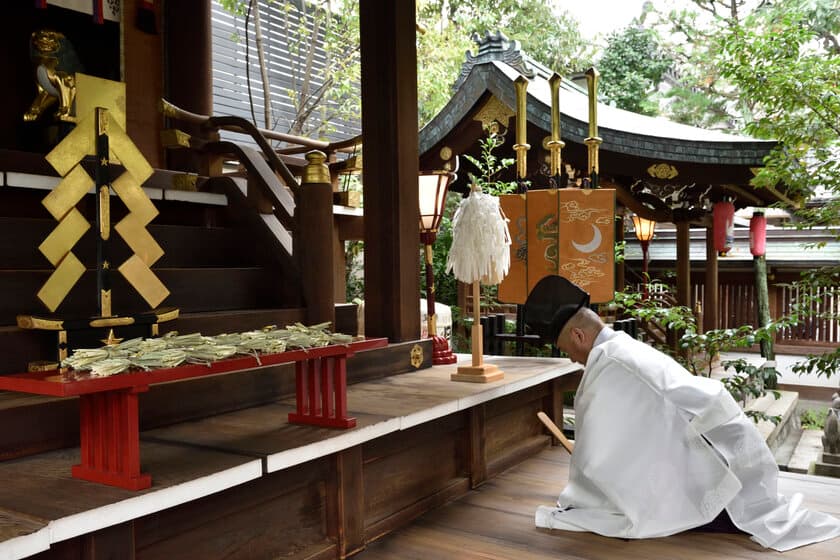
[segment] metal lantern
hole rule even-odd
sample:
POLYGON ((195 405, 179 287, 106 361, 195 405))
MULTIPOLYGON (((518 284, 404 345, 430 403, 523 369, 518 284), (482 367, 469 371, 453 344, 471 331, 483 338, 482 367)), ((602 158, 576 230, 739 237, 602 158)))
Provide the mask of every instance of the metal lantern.
POLYGON ((420 230, 422 236, 431 236, 429 242, 424 239, 424 243, 429 244, 433 243, 434 239, 442 218, 446 194, 449 183, 453 175, 447 171, 439 171, 419 175, 419 192, 420 230))
POLYGON ((767 221, 763 211, 756 210, 750 221, 750 250, 753 256, 757 257, 764 256, 766 251, 766 233, 767 221))
POLYGON ((714 246, 719 255, 723 256, 732 249, 734 237, 734 218, 735 208, 733 202, 729 200, 726 200, 715 203, 713 210, 713 218, 714 246))
POLYGON ((433 341, 433 365, 454 363, 458 360, 450 350, 447 340, 437 335, 435 309, 433 261, 433 253, 432 249, 445 207, 445 201, 448 185, 455 176, 451 171, 437 171, 419 175, 419 183, 420 239, 424 246, 427 308, 427 321, 428 335, 433 341))

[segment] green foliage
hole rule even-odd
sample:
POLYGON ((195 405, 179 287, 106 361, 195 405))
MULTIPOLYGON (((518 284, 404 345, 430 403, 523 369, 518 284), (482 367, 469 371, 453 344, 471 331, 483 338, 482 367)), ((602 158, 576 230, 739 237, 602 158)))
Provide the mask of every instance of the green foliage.
POLYGON ((714 362, 721 353, 738 348, 746 348, 751 346, 756 342, 752 327, 747 324, 736 329, 722 329, 712 330, 701 333, 690 331, 685 333, 680 339, 680 347, 688 351, 690 356, 689 367, 693 374, 711 376, 714 362))
POLYGON ((617 264, 621 264, 625 262, 626 241, 622 240, 623 241, 617 241, 614 246, 614 262, 617 264))
POLYGON ((580 35, 578 21, 567 12, 543 0, 427 0, 418 2, 420 19, 430 32, 434 26, 448 34, 469 37, 474 33, 482 35, 488 31, 500 30, 510 38, 521 42, 524 50, 541 63, 564 75, 591 65, 593 49, 580 35))
POLYGON ((609 35, 607 46, 598 66, 602 76, 600 83, 603 95, 612 101, 620 108, 639 113, 653 115, 658 114, 658 103, 651 97, 661 82, 664 74, 674 61, 660 48, 656 31, 638 26, 631 26, 609 35))
MULTIPOLYGON (((742 359, 723 362, 722 366, 727 370, 731 368, 735 370, 735 374, 721 380, 732 396, 744 406, 749 398, 758 398, 769 392, 774 395, 775 400, 780 398, 780 392, 773 390, 768 392, 768 384, 775 382, 775 373, 773 369, 758 367, 742 359)), ((781 416, 769 416, 762 412, 748 411, 747 414, 755 420, 760 419, 769 420, 776 424, 781 420, 781 416)))
POLYGON ((594 48, 580 36, 578 21, 565 12, 541 0, 420 0, 418 4, 418 22, 426 31, 418 37, 418 108, 420 126, 426 124, 451 99, 451 87, 459 75, 464 59, 464 53, 473 46, 472 35, 482 36, 487 32, 501 31, 512 40, 519 40, 525 52, 541 63, 563 75, 591 66, 594 59, 594 48))
POLYGON ((491 131, 487 131, 487 136, 479 141, 481 152, 480 159, 466 154, 462 156, 477 169, 478 175, 470 174, 473 182, 481 188, 483 192, 494 195, 507 194, 515 192, 518 184, 514 181, 507 182, 499 180, 500 174, 516 162, 514 158, 499 158, 493 152, 504 143, 504 136, 491 131))
MULTIPOLYGON (((742 100, 753 107, 752 118, 747 122, 746 131, 756 137, 778 139, 780 143, 767 160, 766 165, 756 177, 753 183, 759 187, 784 184, 788 190, 806 197, 816 184, 840 195, 840 159, 836 156, 840 143, 840 98, 837 94, 837 85, 840 80, 840 57, 835 49, 822 48, 819 41, 829 27, 832 38, 840 29, 837 17, 812 24, 814 2, 793 0, 752 13, 742 26, 732 27, 722 38, 721 74, 737 86, 742 100)), ((833 223, 838 217, 836 205, 808 216, 812 223, 833 223)))
POLYGON ((838 371, 838 365, 840 365, 840 346, 833 351, 822 354, 808 354, 805 361, 795 363, 792 367, 792 371, 800 375, 808 373, 815 373, 820 376, 830 377, 838 371))
POLYGON ((465 53, 473 44, 468 35, 461 32, 448 33, 449 28, 441 32, 439 25, 431 25, 424 34, 417 37, 418 82, 418 119, 420 127, 429 122, 449 101, 452 95, 452 86, 457 78, 465 58, 465 53))
POLYGON ((348 241, 345 245, 345 259, 346 265, 345 272, 346 302, 358 302, 364 300, 364 280, 363 259, 364 241, 348 241))
POLYGON ((807 409, 802 411, 800 415, 800 421, 802 429, 820 430, 824 429, 829 412, 828 407, 823 409, 807 409))

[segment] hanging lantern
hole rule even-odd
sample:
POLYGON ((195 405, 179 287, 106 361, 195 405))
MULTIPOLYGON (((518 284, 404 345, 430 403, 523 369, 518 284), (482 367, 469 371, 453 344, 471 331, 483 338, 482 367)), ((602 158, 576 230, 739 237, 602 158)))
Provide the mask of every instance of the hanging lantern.
POLYGON ((713 218, 714 246, 719 255, 723 256, 732 249, 734 237, 734 216, 735 210, 733 202, 726 200, 715 203, 713 210, 713 218))
POLYGON ((750 250, 753 256, 757 257, 764 256, 766 251, 766 230, 767 222, 763 211, 756 210, 750 221, 750 250))

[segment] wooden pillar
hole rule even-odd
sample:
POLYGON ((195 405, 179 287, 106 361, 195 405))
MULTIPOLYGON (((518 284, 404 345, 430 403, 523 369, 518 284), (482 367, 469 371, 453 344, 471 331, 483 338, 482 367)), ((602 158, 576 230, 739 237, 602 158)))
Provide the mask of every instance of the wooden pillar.
POLYGON ((295 213, 296 231, 294 253, 299 262, 305 307, 307 324, 314 324, 325 322, 335 323, 334 289, 335 281, 333 272, 334 246, 334 220, 332 212, 332 187, 328 169, 325 163, 326 156, 321 152, 313 151, 306 154, 308 162, 304 170, 295 213))
MULTIPOLYGON (((152 167, 163 167, 163 151, 160 138, 162 127, 162 120, 158 107, 159 101, 163 94, 163 49, 162 34, 149 34, 137 28, 132 22, 140 0, 124 0, 122 7, 128 15, 122 28, 123 32, 124 80, 126 84, 126 116, 127 132, 152 167)), ((155 11, 157 31, 160 31, 160 13, 155 11)))
POLYGON ((684 221, 676 224, 677 232, 677 298, 678 304, 691 308, 690 256, 690 227, 688 222, 684 221))
POLYGON ((714 246, 714 236, 713 229, 711 226, 706 228, 706 263, 704 287, 703 330, 707 331, 716 329, 718 325, 719 301, 719 284, 718 261, 717 252, 714 246))
MULTIPOLYGON (((163 2, 164 12, 164 51, 167 62, 163 95, 174 104, 188 111, 206 115, 213 114, 212 71, 212 33, 211 0, 179 0, 163 2)), ((206 174, 213 170, 203 169, 203 164, 184 150, 169 150, 168 155, 168 163, 171 168, 206 174)), ((178 121, 176 127, 192 135, 200 135, 199 126, 178 121)), ((133 12, 126 12, 127 17, 133 17, 133 12)))
POLYGON ((365 207, 365 328, 367 336, 386 337, 395 342, 418 339, 420 335, 419 285, 419 258, 418 148, 415 1, 361 0, 360 9, 362 121, 365 169, 364 193, 365 207))

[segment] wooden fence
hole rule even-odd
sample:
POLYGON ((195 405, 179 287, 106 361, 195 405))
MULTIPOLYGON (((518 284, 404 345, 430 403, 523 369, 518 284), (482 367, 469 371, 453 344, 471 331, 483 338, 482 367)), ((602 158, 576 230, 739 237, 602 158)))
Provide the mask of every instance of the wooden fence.
MULTIPOLYGON (((779 331, 776 336, 776 344, 797 347, 835 347, 840 345, 840 287, 816 288, 806 293, 803 289, 791 287, 787 278, 781 278, 775 283, 771 283, 768 287, 771 318, 776 319, 793 314, 800 305, 807 313, 799 313, 800 319, 797 325, 779 331)), ((757 326, 757 307, 755 289, 751 275, 741 275, 719 284, 718 293, 719 304, 717 329, 738 328, 743 325, 757 326)), ((697 302, 705 309, 705 287, 703 283, 692 282, 691 303, 693 309, 697 302)), ((515 318, 516 308, 511 305, 501 305, 488 309, 481 309, 484 314, 503 313, 515 318)), ((465 314, 471 314, 472 302, 467 290, 459 290, 459 303, 465 314)), ((668 290, 666 285, 654 285, 654 289, 668 290)), ((642 286, 635 286, 640 291, 642 286)))
MULTIPOLYGON (((808 291, 785 284, 770 284, 768 288, 771 318, 776 319, 793 314, 800 309, 798 325, 778 331, 775 341, 780 344, 798 345, 835 346, 840 344, 840 287, 830 287, 814 288, 808 291)), ((754 284, 736 281, 719 284, 718 293, 719 304, 717 329, 735 328, 744 325, 757 326, 757 302, 754 284)), ((701 283, 692 283, 692 307, 699 301, 705 311, 705 286, 701 283)))

